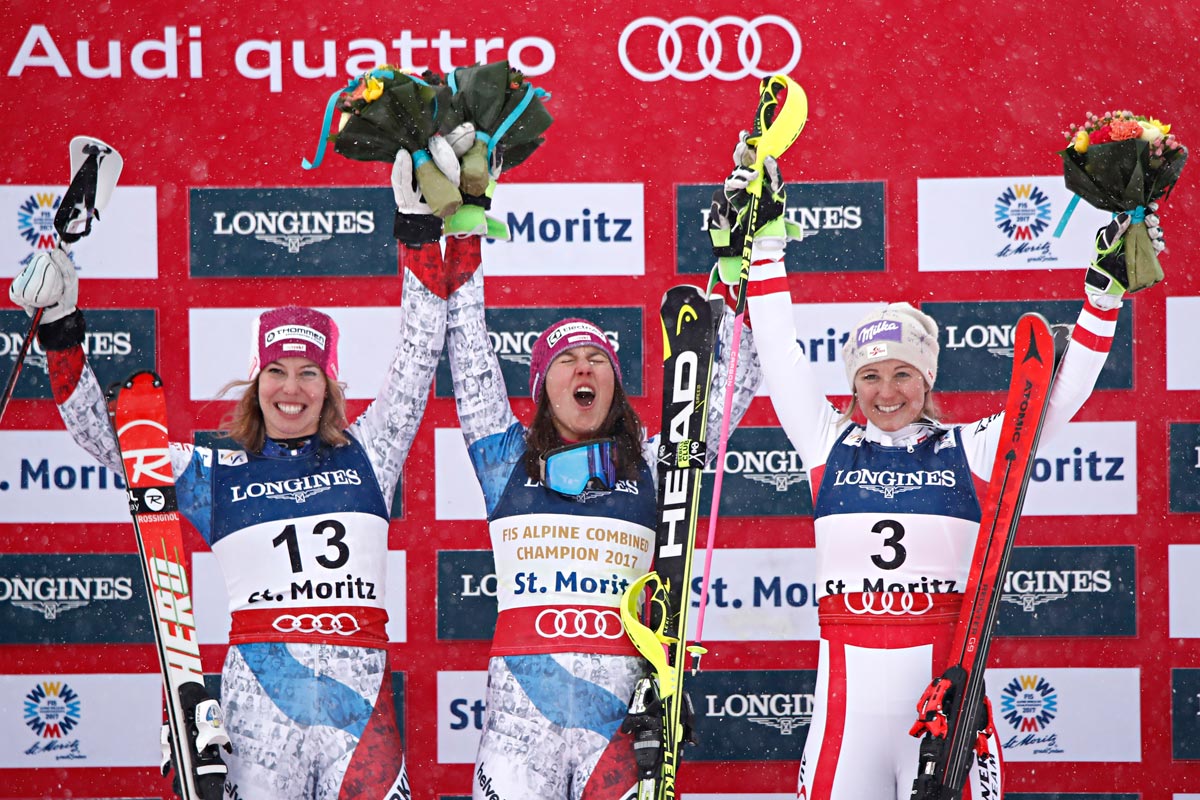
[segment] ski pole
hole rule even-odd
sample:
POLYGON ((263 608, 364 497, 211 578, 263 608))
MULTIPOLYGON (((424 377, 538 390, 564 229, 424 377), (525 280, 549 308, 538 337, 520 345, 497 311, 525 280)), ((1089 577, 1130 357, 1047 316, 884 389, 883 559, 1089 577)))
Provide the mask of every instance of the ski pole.
POLYGON ((753 167, 758 174, 745 188, 750 196, 746 214, 746 234, 744 239, 726 384, 710 513, 695 640, 686 650, 693 656, 692 673, 699 671, 701 657, 706 651, 702 644, 703 630, 719 506, 723 480, 724 462, 728 441, 733 398, 735 393, 738 358, 744 324, 746 293, 763 178, 763 163, 766 157, 781 157, 796 139, 806 123, 808 110, 807 98, 802 88, 784 74, 765 77, 760 85, 760 96, 752 131, 746 142, 756 148, 753 167))
POLYGON ((12 396, 26 356, 31 347, 32 341, 37 332, 38 326, 44 312, 44 308, 37 308, 34 314, 28 331, 16 356, 15 362, 4 389, 3 394, 0 398, 0 420, 2 420, 5 411, 12 396))
MULTIPOLYGON (((79 136, 73 138, 70 144, 72 176, 52 222, 59 240, 56 246, 65 253, 69 253, 71 244, 89 234, 92 218, 99 219, 99 210, 106 205, 123 166, 123 158, 112 148, 94 137, 79 136)), ((26 357, 32 345, 45 309, 39 307, 34 314, 27 334, 16 357, 15 363, 0 399, 0 421, 13 394, 26 357)))

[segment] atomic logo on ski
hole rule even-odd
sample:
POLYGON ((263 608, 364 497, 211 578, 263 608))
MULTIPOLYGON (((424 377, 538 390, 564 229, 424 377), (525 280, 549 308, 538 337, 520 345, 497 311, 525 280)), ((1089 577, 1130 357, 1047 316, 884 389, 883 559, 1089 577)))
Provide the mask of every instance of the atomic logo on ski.
POLYGON ((1036 332, 1031 326, 1029 330, 1029 338, 1027 346, 1027 351, 1021 363, 1023 363, 1034 360, 1044 364, 1045 362, 1038 349, 1036 332))

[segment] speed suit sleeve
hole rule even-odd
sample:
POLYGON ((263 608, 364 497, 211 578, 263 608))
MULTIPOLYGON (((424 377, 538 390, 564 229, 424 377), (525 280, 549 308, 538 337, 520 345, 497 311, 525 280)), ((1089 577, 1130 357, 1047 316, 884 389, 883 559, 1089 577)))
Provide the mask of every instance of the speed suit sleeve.
MULTIPOLYGON (((64 349, 47 349, 47 357, 53 395, 66 428, 76 443, 100 463, 118 475, 124 476, 117 440, 109 419, 106 398, 80 344, 76 344, 64 349)), ((195 482, 196 472, 189 469, 195 453, 191 445, 171 441, 169 451, 173 475, 176 480, 180 511, 203 533, 207 532, 211 509, 206 492, 195 482), (199 505, 188 502, 193 497, 200 499, 199 505)))
POLYGON ((446 324, 446 302, 431 292, 406 268, 404 275, 398 342, 384 382, 377 397, 350 427, 351 433, 365 447, 385 497, 389 503, 426 408, 431 383, 445 338, 446 324))
MULTIPOLYGON (((1091 394, 1111 349, 1119 308, 1107 312, 1097 309, 1085 300, 1078 317, 1051 392, 1040 441, 1042 445, 1062 431, 1091 394)), ((1003 412, 963 427, 962 440, 973 473, 986 480, 990 477, 1003 421, 1003 412)))
POLYGON ((486 325, 482 271, 478 270, 450 297, 447 335, 449 356, 457 411, 467 445, 471 446, 485 437, 508 431, 517 421, 510 404, 499 362, 490 342, 486 325))
MULTIPOLYGON (((706 462, 710 465, 715 462, 718 450, 715 444, 720 436, 732 348, 735 313, 726 305, 719 325, 713 361, 712 378, 707 419, 707 440, 715 445, 708 448, 706 462)), ((743 325, 738 355, 729 427, 730 432, 735 429, 749 408, 763 378, 763 374, 752 331, 747 326, 743 325)))
POLYGON ((755 342, 773 407, 788 438, 809 470, 823 464, 840 431, 851 423, 840 421, 841 414, 820 391, 816 377, 797 340, 791 300, 784 263, 780 260, 768 260, 754 262, 751 267, 747 301, 755 328, 755 342))

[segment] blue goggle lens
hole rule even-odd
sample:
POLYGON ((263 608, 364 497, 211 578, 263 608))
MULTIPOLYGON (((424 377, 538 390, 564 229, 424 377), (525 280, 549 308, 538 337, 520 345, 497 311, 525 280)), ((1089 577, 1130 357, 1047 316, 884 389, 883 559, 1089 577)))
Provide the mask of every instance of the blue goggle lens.
POLYGON ((572 445, 549 452, 544 459, 543 483, 549 488, 563 495, 578 496, 589 490, 611 491, 615 486, 616 480, 612 454, 612 440, 599 440, 572 445))

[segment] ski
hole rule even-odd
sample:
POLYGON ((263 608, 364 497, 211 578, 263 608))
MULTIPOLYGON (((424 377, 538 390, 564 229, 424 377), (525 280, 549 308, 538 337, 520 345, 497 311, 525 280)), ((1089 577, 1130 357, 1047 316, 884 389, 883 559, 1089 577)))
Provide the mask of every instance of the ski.
POLYGON ((1002 427, 965 592, 963 607, 957 624, 946 671, 932 681, 917 704, 918 717, 909 734, 921 738, 918 772, 910 796, 912 800, 956 800, 961 797, 979 733, 988 722, 984 675, 1005 576, 1057 366, 1054 335, 1047 321, 1040 314, 1023 314, 1014 331, 1014 361, 1002 427))
POLYGON ((639 799, 668 800, 676 796, 675 781, 683 742, 691 742, 694 713, 682 686, 687 652, 687 617, 701 484, 706 456, 706 433, 714 342, 723 302, 710 303, 695 286, 676 286, 666 291, 660 309, 664 347, 664 369, 662 431, 657 454, 658 497, 654 571, 636 580, 622 600, 622 617, 632 642, 653 667, 653 674, 638 683, 622 730, 633 735, 639 771, 639 799), (649 593, 650 627, 643 623, 638 601, 649 593))
POLYGON ((226 771, 218 747, 229 746, 217 703, 209 698, 205 689, 188 572, 184 558, 183 541, 169 451, 165 396, 161 379, 155 373, 143 370, 109 389, 109 412, 120 450, 130 508, 149 601, 157 652, 164 680, 170 753, 174 761, 178 792, 184 800, 219 800, 223 795, 226 771))

